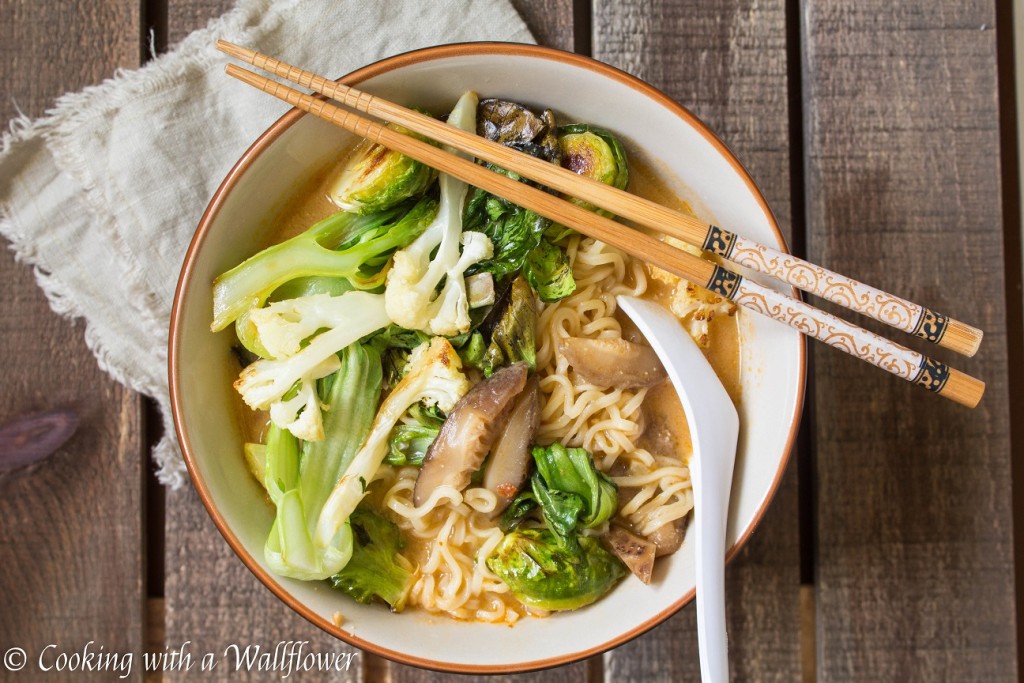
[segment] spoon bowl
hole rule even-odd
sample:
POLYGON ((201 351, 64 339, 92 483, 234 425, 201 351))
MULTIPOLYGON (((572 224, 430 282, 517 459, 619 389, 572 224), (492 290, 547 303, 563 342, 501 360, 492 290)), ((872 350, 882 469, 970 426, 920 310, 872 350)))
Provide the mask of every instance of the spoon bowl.
POLYGON ((631 297, 619 296, 617 300, 620 307, 640 329, 661 361, 681 401, 690 431, 693 452, 689 462, 695 502, 694 514, 696 529, 696 596, 699 654, 702 682, 717 683, 729 680, 725 603, 724 570, 729 502, 739 429, 739 419, 735 406, 703 353, 674 316, 658 304, 631 297))

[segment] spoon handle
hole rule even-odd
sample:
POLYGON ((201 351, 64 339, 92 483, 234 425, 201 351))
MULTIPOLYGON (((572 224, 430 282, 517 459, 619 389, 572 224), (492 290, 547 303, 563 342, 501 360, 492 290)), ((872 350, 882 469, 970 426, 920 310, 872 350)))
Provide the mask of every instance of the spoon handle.
POLYGON ((696 536, 696 599, 700 668, 703 683, 726 683, 729 679, 724 573, 727 521, 739 426, 739 419, 735 406, 706 358, 675 317, 658 304, 620 295, 617 300, 621 309, 630 317, 644 335, 661 361, 680 399, 689 427, 693 449, 689 464, 694 493, 696 536))
MULTIPOLYGON (((728 473, 710 463, 705 467, 704 462, 711 458, 728 459, 732 455, 719 450, 703 449, 699 454, 696 449, 690 462, 691 474, 694 488, 696 537, 698 560, 696 570, 696 592, 699 659, 702 683, 726 683, 729 677, 724 578, 728 505, 731 482, 724 475, 731 475, 731 466, 728 473)), ((736 450, 734 438, 732 449, 736 450)))

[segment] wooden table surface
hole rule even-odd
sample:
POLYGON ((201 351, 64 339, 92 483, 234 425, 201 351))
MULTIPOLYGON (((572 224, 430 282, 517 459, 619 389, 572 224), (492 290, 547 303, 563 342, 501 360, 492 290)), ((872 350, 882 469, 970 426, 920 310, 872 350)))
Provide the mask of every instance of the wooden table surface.
MULTIPOLYGON (((974 412, 940 400, 840 353, 811 344, 811 372, 799 445, 776 497, 754 537, 727 569, 731 660, 735 681, 1009 681, 1018 678, 1015 583, 1011 427, 1018 452, 1024 431, 1019 211, 1009 3, 969 0, 513 0, 541 43, 589 54, 649 81, 695 112, 734 150, 760 185, 797 254, 974 323, 987 333, 980 353, 967 361, 937 351, 935 355, 988 382, 987 396, 974 412)), ((112 653, 188 647, 193 652, 221 650, 231 642, 272 647, 282 641, 308 640, 313 651, 352 651, 293 614, 250 574, 222 540, 191 487, 167 492, 153 482, 146 451, 159 427, 146 400, 118 385, 98 370, 78 324, 52 314, 30 271, 5 249, 0 256, 0 422, 55 407, 72 406, 82 417, 77 434, 36 469, 0 477, 0 649, 22 646, 32 658, 50 643, 72 653, 92 642, 112 653)), ((149 26, 160 50, 228 8, 228 0, 95 0, 59 3, 0 0, 0 119, 41 115, 56 97, 145 62, 149 26)), ((692 604, 653 631, 611 652, 562 669, 514 677, 534 681, 698 681, 695 616, 692 604)), ((300 679, 424 681, 460 678, 420 671, 361 653, 346 674, 305 674, 300 679)), ((277 681, 281 674, 241 671, 237 677, 277 681)), ((16 676, 0 669, 0 680, 35 680, 39 673, 16 676)), ((204 677, 217 681, 227 675, 222 668, 204 677)))

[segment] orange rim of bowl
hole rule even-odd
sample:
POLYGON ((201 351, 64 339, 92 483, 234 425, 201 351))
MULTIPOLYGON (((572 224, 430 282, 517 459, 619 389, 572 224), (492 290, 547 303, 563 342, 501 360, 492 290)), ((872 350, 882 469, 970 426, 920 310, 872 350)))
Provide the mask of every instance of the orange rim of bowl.
MULTIPOLYGON (((198 470, 187 433, 182 425, 178 387, 179 351, 177 329, 183 304, 183 293, 190 279, 195 259, 213 222, 226 198, 257 157, 306 114, 293 108, 273 124, 252 144, 233 167, 213 196, 199 223, 186 254, 175 292, 169 331, 169 380, 173 421, 188 471, 203 503, 221 534, 250 571, 289 607, 326 632, 353 646, 400 663, 439 671, 472 674, 534 671, 575 662, 611 649, 645 633, 674 614, 694 597, 695 591, 691 590, 650 619, 613 639, 588 649, 556 657, 510 665, 455 664, 420 658, 386 648, 344 631, 299 601, 255 561, 232 531, 214 502, 198 470)), ((765 214, 782 250, 788 251, 787 243, 769 206, 748 172, 724 143, 690 111, 654 87, 621 70, 587 57, 541 46, 496 42, 474 42, 429 47, 389 57, 361 68, 341 78, 339 82, 354 86, 376 76, 414 64, 454 57, 492 55, 538 58, 572 65, 595 72, 624 84, 674 113, 698 132, 724 157, 741 177, 765 214)), ((725 561, 730 562, 745 544, 761 521, 779 486, 788 464, 799 427, 806 381, 806 340, 800 335, 798 389, 785 451, 770 488, 750 523, 727 553, 725 561)))

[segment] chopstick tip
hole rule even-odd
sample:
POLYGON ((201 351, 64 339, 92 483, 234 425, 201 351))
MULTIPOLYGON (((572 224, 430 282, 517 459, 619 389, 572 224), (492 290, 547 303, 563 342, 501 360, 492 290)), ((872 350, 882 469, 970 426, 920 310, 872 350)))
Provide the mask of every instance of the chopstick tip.
POLYGON ((262 89, 268 80, 245 69, 234 64, 229 63, 225 67, 225 73, 230 76, 236 79, 253 86, 262 89))
POLYGON ((252 55, 257 54, 249 49, 232 43, 223 39, 218 39, 215 44, 216 48, 220 51, 231 56, 235 57, 244 61, 249 61, 252 55))

